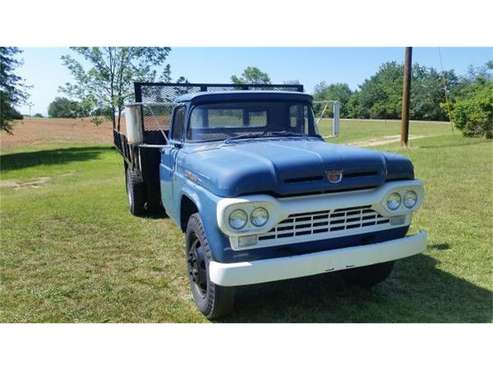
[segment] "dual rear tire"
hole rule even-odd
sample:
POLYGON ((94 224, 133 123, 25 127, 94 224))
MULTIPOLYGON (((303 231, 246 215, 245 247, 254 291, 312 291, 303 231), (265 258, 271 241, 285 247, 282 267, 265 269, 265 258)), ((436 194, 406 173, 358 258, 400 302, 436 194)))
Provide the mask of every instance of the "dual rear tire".
POLYGON ((128 200, 129 210, 132 215, 140 217, 150 215, 150 214, 157 215, 164 217, 167 216, 161 204, 160 193, 156 192, 152 192, 149 194, 145 183, 140 172, 133 170, 125 163, 124 165, 125 171, 125 183, 128 200))
POLYGON ((145 215, 146 211, 146 196, 145 185, 142 178, 140 174, 133 170, 129 168, 126 164, 125 167, 126 191, 127 192, 129 208, 130 213, 135 216, 141 216, 145 215))

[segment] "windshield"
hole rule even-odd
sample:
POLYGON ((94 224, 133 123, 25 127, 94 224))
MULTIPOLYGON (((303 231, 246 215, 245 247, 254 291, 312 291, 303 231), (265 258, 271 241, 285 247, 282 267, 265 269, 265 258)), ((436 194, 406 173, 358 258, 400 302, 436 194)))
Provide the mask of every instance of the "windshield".
POLYGON ((263 136, 318 136, 314 123, 312 108, 310 104, 304 102, 256 101, 224 103, 205 104, 194 107, 191 114, 187 132, 187 140, 193 142, 224 140, 230 140, 263 136))

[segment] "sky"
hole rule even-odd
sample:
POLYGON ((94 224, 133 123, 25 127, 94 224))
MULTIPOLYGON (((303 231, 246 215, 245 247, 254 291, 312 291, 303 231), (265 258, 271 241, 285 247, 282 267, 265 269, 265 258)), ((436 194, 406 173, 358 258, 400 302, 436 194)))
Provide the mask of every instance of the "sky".
MULTIPOLYGON (((322 48, 238 48, 174 47, 171 52, 167 61, 171 66, 173 80, 183 75, 191 82, 229 83, 231 75, 240 73, 248 66, 255 66, 268 73, 273 83, 280 83, 291 80, 299 80, 305 87, 305 91, 311 93, 318 82, 325 81, 329 83, 346 82, 351 89, 355 89, 374 73, 382 63, 393 61, 402 62, 404 51, 402 47, 394 48, 381 47, 347 48, 326 47, 322 48)), ((63 96, 57 89, 67 82, 74 82, 66 67, 62 65, 61 55, 73 53, 69 48, 48 48, 24 48, 22 56, 25 64, 16 71, 32 87, 30 90, 31 114, 40 113, 46 116, 49 103, 57 96, 63 96)), ((457 74, 466 73, 470 65, 478 67, 493 59, 493 48, 441 48, 435 47, 421 48, 413 48, 413 62, 440 70, 454 69, 457 74)), ((19 106, 21 113, 29 115, 29 106, 19 106)))

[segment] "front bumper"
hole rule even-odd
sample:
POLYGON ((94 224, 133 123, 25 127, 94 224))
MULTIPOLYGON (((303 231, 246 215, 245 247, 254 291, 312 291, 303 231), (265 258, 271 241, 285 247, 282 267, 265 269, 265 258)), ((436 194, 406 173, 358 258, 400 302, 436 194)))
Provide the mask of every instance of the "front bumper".
POLYGON ((261 283, 288 279, 365 266, 400 259, 421 253, 425 250, 427 236, 426 232, 420 232, 411 236, 379 243, 344 248, 314 253, 246 262, 226 263, 211 261, 209 267, 210 280, 219 286, 237 286, 261 283))

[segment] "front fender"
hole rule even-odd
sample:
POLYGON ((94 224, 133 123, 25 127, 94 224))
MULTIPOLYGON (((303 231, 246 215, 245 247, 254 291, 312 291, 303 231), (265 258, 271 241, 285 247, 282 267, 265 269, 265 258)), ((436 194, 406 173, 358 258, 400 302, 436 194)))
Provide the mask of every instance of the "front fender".
POLYGON ((201 186, 182 176, 177 175, 176 184, 180 190, 177 194, 175 201, 179 205, 178 212, 175 222, 180 226, 181 208, 181 201, 184 196, 188 197, 195 204, 202 222, 206 236, 208 240, 213 260, 218 262, 225 261, 229 253, 234 253, 231 248, 229 240, 218 227, 216 214, 217 204, 221 198, 210 192, 201 186))
POLYGON ((195 205, 200 214, 203 208, 201 199, 196 189, 188 188, 182 188, 179 198, 180 199, 179 214, 181 215, 182 210, 181 207, 181 198, 182 200, 184 196, 190 199, 195 205))

